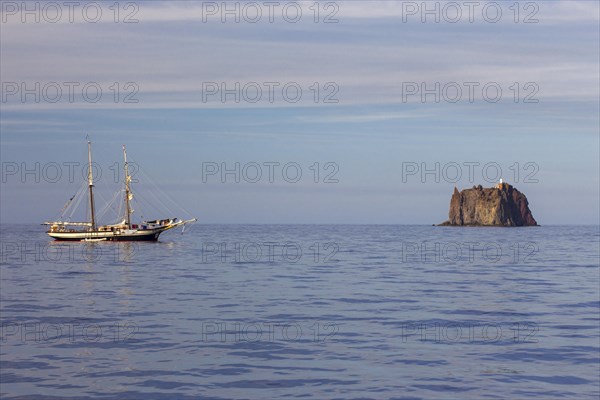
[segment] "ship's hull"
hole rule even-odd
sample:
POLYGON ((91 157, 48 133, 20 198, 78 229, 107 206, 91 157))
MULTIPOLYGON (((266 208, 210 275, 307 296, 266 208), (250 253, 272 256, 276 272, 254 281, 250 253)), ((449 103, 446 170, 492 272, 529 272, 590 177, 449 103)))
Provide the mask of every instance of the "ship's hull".
POLYGON ((153 230, 133 230, 117 232, 109 231, 108 232, 102 231, 82 232, 84 231, 72 232, 47 232, 48 235, 58 241, 140 241, 157 241, 160 234, 166 229, 157 229, 153 230))

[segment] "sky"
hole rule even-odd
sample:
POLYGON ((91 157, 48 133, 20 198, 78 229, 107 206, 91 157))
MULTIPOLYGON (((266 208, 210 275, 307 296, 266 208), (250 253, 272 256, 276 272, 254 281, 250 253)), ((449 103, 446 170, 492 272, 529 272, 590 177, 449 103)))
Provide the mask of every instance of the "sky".
POLYGON ((0 38, 0 154, 2 165, 0 223, 39 223, 53 217, 81 185, 87 156, 86 135, 92 139, 100 186, 119 189, 122 143, 142 173, 132 189, 141 195, 149 188, 147 177, 201 223, 432 224, 446 220, 452 189, 494 185, 501 178, 526 194, 535 219, 541 224, 599 224, 600 117, 599 90, 600 7, 597 1, 463 2, 430 1, 240 2, 78 2, 1 2, 0 38))

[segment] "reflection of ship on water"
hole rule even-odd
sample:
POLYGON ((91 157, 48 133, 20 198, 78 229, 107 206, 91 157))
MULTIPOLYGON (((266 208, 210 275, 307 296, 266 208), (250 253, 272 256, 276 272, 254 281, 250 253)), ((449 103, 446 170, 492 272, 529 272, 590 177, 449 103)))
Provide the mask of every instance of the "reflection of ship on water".
POLYGON ((82 190, 70 199, 64 208, 61 217, 58 221, 43 223, 51 227, 46 233, 55 240, 84 241, 92 242, 99 241, 156 241, 162 232, 197 221, 196 217, 184 221, 175 217, 162 219, 146 220, 136 223, 132 223, 132 214, 131 203, 133 196, 131 189, 131 178, 129 174, 126 149, 123 144, 124 168, 125 175, 124 186, 124 215, 119 218, 119 223, 97 226, 94 197, 94 187, 92 167, 91 142, 88 140, 88 171, 87 188, 89 213, 89 220, 85 222, 71 222, 70 219, 63 220, 63 216, 73 207, 77 207, 78 201, 86 190, 82 190))

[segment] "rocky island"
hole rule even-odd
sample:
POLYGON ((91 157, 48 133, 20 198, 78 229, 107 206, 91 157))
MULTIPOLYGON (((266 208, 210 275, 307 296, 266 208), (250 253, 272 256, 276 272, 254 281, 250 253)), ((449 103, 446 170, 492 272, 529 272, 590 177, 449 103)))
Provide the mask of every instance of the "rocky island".
POLYGON ((460 191, 455 187, 450 203, 449 219, 438 226, 501 226, 505 227, 538 226, 529 208, 526 196, 511 185, 501 181, 496 187, 484 188, 480 185, 475 186, 471 189, 467 189, 460 191))

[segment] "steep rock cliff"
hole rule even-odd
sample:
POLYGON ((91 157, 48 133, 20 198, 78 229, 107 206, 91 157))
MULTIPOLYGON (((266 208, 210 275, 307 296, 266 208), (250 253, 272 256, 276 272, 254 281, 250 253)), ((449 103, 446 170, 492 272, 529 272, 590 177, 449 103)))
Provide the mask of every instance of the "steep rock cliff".
POLYGON ((455 188, 450 203, 449 220, 439 225, 448 226, 505 226, 509 227, 520 226, 536 226, 537 224, 529 208, 526 196, 508 183, 502 183, 492 188, 484 188, 480 185, 475 186, 471 189, 465 189, 460 192, 455 188))

